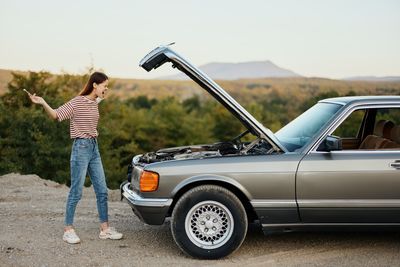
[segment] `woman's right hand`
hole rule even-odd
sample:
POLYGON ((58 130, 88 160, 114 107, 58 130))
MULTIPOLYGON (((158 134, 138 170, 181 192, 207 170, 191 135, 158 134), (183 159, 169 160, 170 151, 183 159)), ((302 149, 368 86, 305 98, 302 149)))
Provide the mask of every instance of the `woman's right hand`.
POLYGON ((36 96, 36 94, 30 94, 29 96, 30 98, 33 103, 43 105, 45 102, 43 98, 39 96, 36 96))
POLYGON ((48 114, 52 119, 57 119, 57 115, 56 111, 51 108, 42 97, 38 96, 35 95, 37 94, 31 94, 26 90, 24 89, 28 94, 30 98, 30 99, 33 103, 42 105, 48 114))

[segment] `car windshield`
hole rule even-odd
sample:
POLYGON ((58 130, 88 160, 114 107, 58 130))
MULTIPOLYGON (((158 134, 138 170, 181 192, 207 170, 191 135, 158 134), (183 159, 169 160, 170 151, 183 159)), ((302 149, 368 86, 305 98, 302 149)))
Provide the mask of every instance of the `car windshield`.
POLYGON ((282 144, 291 152, 295 151, 300 149, 310 142, 310 140, 314 137, 342 106, 338 104, 328 103, 318 103, 312 107, 295 119, 275 133, 275 135, 282 144))

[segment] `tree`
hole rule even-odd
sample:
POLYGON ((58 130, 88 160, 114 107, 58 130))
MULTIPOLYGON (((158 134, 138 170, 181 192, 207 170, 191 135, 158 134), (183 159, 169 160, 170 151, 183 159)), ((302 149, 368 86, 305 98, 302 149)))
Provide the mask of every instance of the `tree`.
POLYGON ((33 105, 22 88, 26 88, 33 93, 45 96, 47 101, 52 105, 60 104, 60 100, 57 100, 57 89, 54 84, 49 73, 43 72, 37 73, 31 72, 26 76, 17 74, 13 74, 13 80, 8 84, 9 92, 2 96, 0 104, 2 115, 0 122, 0 134, 1 138, 0 143, 0 173, 4 173, 12 171, 24 173, 35 173, 39 174, 46 179, 51 179, 60 182, 65 182, 69 175, 69 150, 67 149, 69 141, 67 134, 59 134, 68 132, 68 125, 65 123, 60 124, 51 122, 40 106, 33 105))

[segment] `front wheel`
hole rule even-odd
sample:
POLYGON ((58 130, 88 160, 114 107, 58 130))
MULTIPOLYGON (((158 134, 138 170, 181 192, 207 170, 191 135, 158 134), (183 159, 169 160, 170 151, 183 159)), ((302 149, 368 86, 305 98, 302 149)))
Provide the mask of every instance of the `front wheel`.
POLYGON ((245 209, 239 199, 230 191, 220 186, 212 185, 204 185, 194 188, 185 193, 178 201, 172 213, 171 230, 175 241, 182 251, 193 257, 207 259, 215 259, 223 257, 235 251, 242 243, 246 235, 248 223, 245 209))

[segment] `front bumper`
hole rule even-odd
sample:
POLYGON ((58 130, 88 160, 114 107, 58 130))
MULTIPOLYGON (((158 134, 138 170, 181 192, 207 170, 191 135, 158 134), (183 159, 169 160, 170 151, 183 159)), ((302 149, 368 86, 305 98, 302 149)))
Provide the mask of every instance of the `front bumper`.
POLYGON ((172 203, 172 199, 164 198, 144 198, 140 196, 135 192, 129 188, 130 184, 129 182, 125 182, 120 185, 121 193, 121 198, 125 198, 128 202, 128 203, 132 208, 135 214, 145 223, 152 225, 159 225, 163 224, 166 216, 168 212, 169 208, 172 203))

